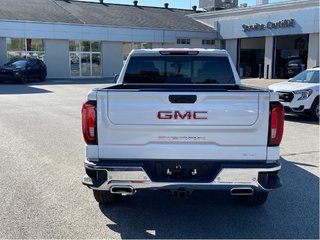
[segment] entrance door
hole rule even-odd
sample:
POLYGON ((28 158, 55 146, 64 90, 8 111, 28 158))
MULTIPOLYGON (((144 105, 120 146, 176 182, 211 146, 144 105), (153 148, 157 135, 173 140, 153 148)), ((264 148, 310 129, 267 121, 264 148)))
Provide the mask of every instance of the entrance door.
POLYGON ((245 78, 255 78, 259 77, 259 72, 260 70, 263 75, 263 71, 265 52, 265 38, 250 38, 246 39, 241 39, 240 50, 240 77, 245 78))
POLYGON ((81 76, 87 77, 85 76, 91 76, 91 62, 90 53, 82 53, 81 56, 81 76))
POLYGON ((74 77, 80 77, 80 54, 78 53, 70 53, 70 62, 71 76, 74 77))
POLYGON ((303 70, 307 68, 308 46, 309 35, 302 35, 282 36, 276 37, 276 54, 275 73, 275 77, 283 79, 284 78, 291 78, 299 73, 303 70))

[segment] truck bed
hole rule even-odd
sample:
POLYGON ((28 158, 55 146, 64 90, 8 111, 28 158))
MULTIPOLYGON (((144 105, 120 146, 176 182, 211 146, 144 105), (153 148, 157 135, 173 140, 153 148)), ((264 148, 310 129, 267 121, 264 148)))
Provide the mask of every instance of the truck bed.
POLYGON ((267 89, 241 85, 225 85, 203 84, 197 84, 199 85, 192 84, 188 85, 174 84, 165 84, 167 85, 161 84, 116 84, 111 86, 93 89, 96 91, 102 91, 117 90, 124 91, 122 90, 131 91, 168 91, 172 92, 173 91, 182 92, 186 91, 193 92, 205 92, 226 91, 230 91, 263 92, 268 92, 269 90, 267 89))

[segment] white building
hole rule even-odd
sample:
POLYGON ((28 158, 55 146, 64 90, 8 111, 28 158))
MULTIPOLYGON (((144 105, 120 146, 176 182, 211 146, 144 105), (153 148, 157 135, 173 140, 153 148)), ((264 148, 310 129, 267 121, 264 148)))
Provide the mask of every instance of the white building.
POLYGON ((110 77, 119 72, 128 53, 134 48, 178 47, 225 48, 229 51, 242 77, 257 77, 260 69, 265 78, 275 77, 280 78, 286 77, 286 64, 292 60, 296 60, 304 69, 319 65, 319 0, 300 0, 215 11, 207 12, 196 12, 192 10, 172 9, 166 3, 163 8, 139 6, 139 4, 125 5, 104 3, 82 2, 67 0, 0 0, 0 66, 13 57, 36 57, 44 59, 48 69, 48 78, 110 77))
POLYGON ((38 57, 44 59, 48 70, 48 78, 110 77, 119 72, 128 53, 134 48, 179 47, 208 47, 212 48, 217 35, 212 28, 196 21, 187 16, 195 11, 189 10, 173 9, 167 6, 162 8, 138 6, 138 4, 126 5, 100 3, 63 0, 0 0, 0 65, 14 57, 38 57))
POLYGON ((257 77, 259 70, 259 64, 261 64, 265 78, 282 78, 286 77, 286 64, 291 60, 295 60, 305 68, 310 68, 319 65, 319 0, 296 0, 271 4, 267 4, 248 7, 194 14, 193 18, 203 23, 213 27, 218 34, 218 39, 220 39, 220 46, 228 50, 237 66, 239 73, 244 77, 257 77))

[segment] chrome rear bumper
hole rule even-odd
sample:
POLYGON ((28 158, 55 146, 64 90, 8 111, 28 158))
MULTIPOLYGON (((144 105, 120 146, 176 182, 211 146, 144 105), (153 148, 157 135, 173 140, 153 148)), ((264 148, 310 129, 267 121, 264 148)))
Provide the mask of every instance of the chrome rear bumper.
POLYGON ((280 180, 277 175, 277 173, 281 167, 279 163, 273 164, 272 165, 264 164, 258 167, 236 167, 222 168, 212 181, 208 182, 190 182, 168 181, 162 182, 156 181, 152 181, 143 167, 123 166, 99 166, 94 163, 86 162, 84 167, 92 172, 101 171, 105 174, 104 180, 98 182, 87 174, 83 178, 82 183, 92 189, 109 191, 115 187, 122 187, 131 188, 135 191, 141 189, 165 189, 176 190, 181 188, 195 190, 199 189, 216 190, 231 190, 235 188, 251 188, 257 191, 267 191, 281 186, 280 180), (263 183, 261 181, 261 173, 268 177, 269 175, 273 177, 263 183))

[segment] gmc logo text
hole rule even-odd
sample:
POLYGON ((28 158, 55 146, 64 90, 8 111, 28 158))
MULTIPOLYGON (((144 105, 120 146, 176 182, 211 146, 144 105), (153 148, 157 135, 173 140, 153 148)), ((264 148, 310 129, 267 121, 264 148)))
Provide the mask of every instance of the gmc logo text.
POLYGON ((158 119, 165 120, 172 120, 170 119, 179 120, 177 119, 185 120, 183 119, 190 120, 207 120, 208 118, 207 114, 209 113, 206 111, 187 111, 183 112, 177 111, 159 111, 157 115, 158 119))

